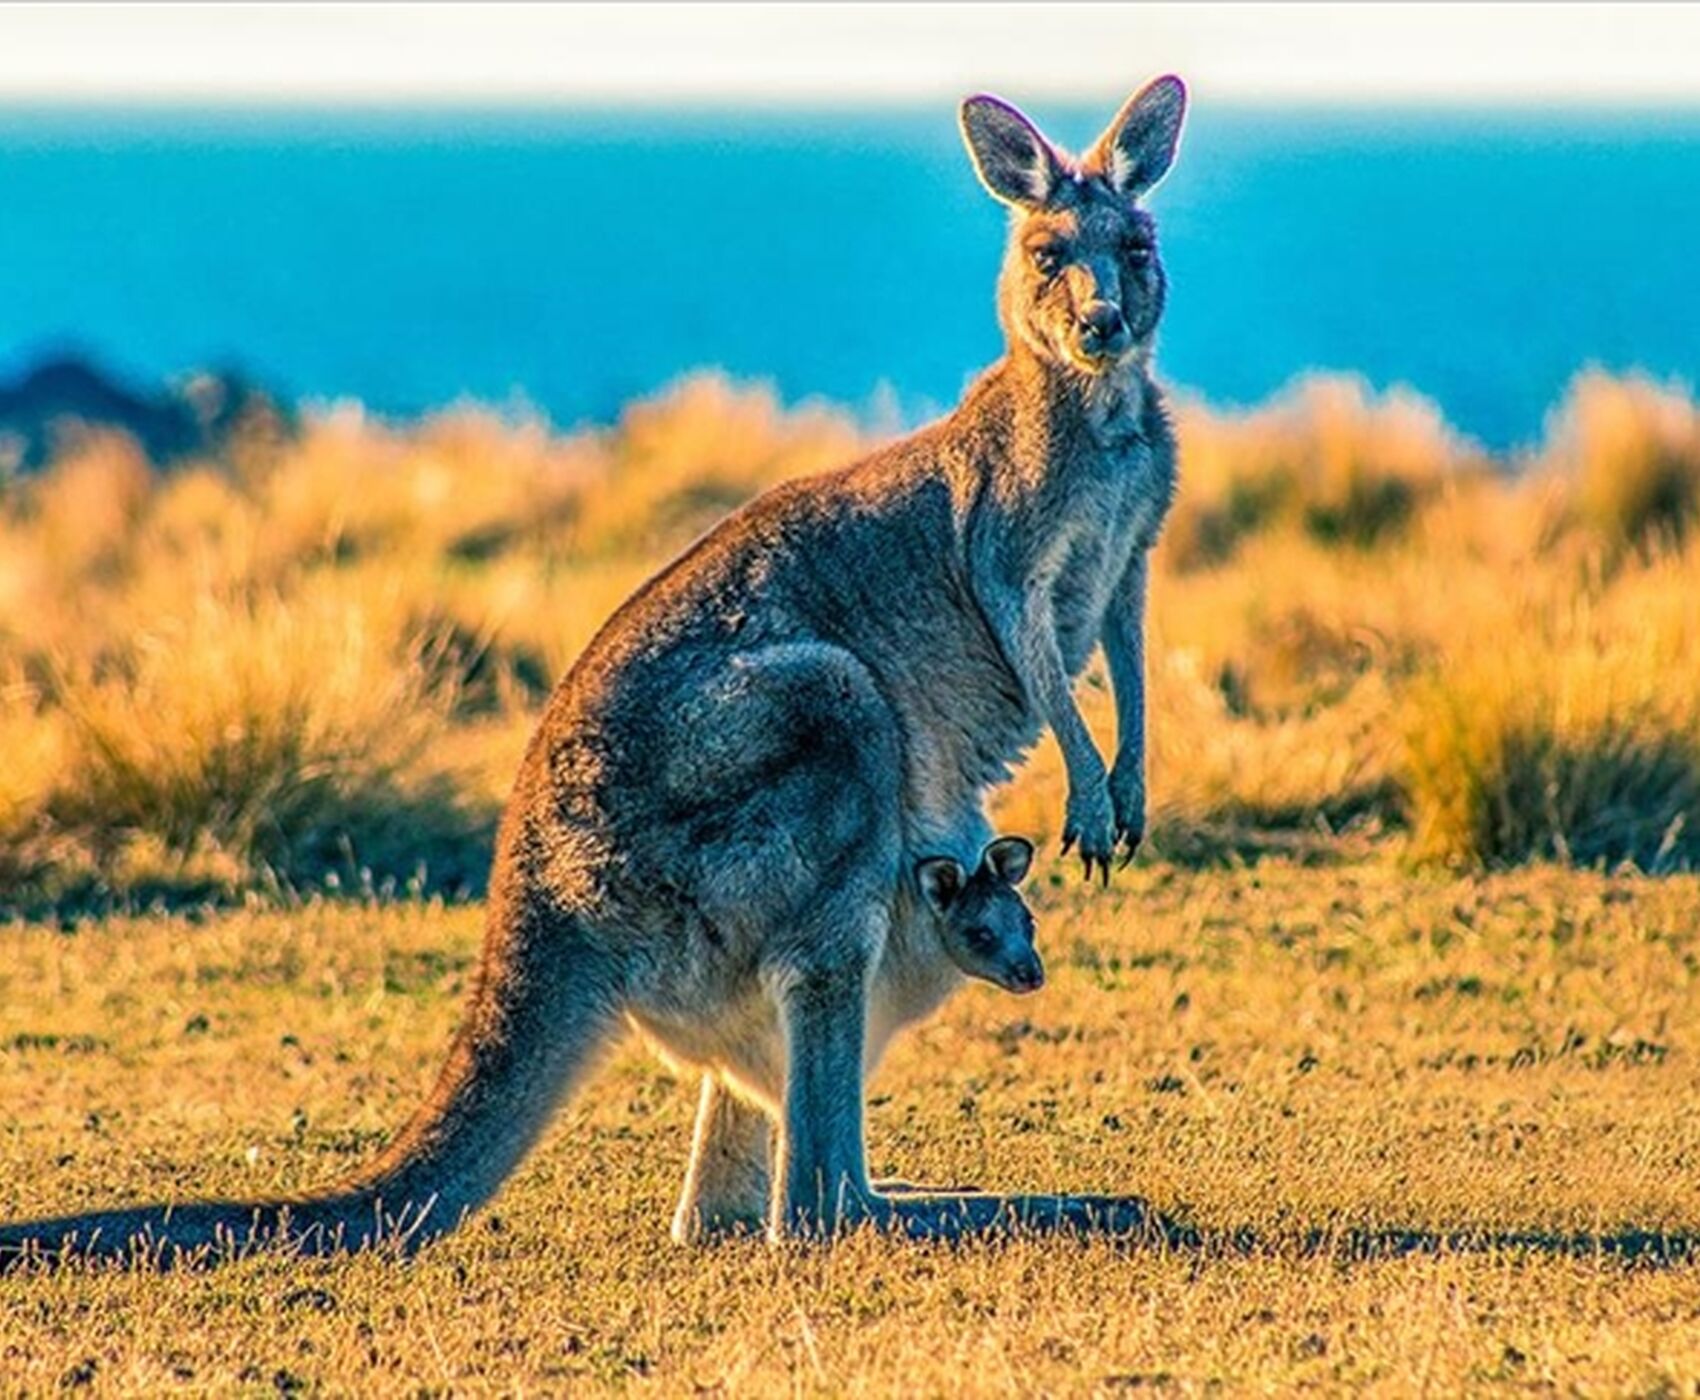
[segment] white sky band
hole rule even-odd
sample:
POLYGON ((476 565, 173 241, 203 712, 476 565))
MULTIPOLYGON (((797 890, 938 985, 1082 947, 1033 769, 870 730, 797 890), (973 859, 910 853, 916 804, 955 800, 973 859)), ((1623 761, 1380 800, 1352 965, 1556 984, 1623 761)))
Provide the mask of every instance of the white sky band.
POLYGON ((978 5, 227 5, 20 5, 0 7, 0 100, 411 101, 895 101, 994 87, 1028 101, 1118 92, 1141 74, 1180 70, 1198 94, 1247 99, 1700 103, 1700 7, 1655 4, 1325 5, 978 5))

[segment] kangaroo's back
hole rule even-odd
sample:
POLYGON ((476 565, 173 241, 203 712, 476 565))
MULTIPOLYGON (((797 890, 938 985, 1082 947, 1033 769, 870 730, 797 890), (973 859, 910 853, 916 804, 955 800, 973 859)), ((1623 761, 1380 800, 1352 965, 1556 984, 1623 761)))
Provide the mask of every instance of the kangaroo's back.
POLYGON ((730 515, 640 589, 607 622, 552 696, 542 727, 560 749, 583 749, 588 734, 599 735, 602 811, 616 824, 630 807, 634 822, 652 823, 664 773, 680 748, 701 742, 694 726, 656 722, 679 709, 730 658, 769 646, 813 640, 845 651, 869 672, 898 726, 906 807, 928 819, 972 802, 1036 736, 1037 726, 977 603, 968 550, 976 514, 993 498, 988 481, 1008 469, 1010 405, 1003 367, 994 367, 951 415, 840 469, 782 484, 730 515))

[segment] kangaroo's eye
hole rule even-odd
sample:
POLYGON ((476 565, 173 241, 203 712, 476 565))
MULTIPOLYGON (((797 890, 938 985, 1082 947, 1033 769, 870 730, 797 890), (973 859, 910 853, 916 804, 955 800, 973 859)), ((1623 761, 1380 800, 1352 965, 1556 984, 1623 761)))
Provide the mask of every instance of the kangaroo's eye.
POLYGON ((988 951, 995 945, 995 937, 989 928, 982 926, 973 926, 966 930, 964 937, 971 947, 979 951, 988 951))
POLYGON ((1047 278, 1054 276, 1061 267, 1063 260, 1062 250, 1055 245, 1037 245, 1030 249, 1030 256, 1037 273, 1047 278))

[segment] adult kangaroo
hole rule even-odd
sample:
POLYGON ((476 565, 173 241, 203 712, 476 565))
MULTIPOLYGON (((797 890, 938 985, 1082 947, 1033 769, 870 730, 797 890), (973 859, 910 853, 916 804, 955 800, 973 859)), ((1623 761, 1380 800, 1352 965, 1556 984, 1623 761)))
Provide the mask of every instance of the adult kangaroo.
POLYGON ((289 1202, 216 1202, 116 1210, 4 1227, 0 1250, 124 1252, 137 1235, 171 1250, 284 1237, 306 1248, 360 1247, 397 1234, 415 1242, 453 1227, 499 1187, 623 1023, 637 1026, 671 1061, 702 1073, 701 1104, 676 1236, 763 1222, 774 1235, 821 1234, 869 1220, 925 1237, 1024 1222, 1125 1229, 1137 1205, 1087 1198, 879 1195, 868 1180, 863 1138, 863 1078, 896 1028, 932 1010, 961 980, 918 899, 916 862, 947 855, 972 869, 989 835, 982 799, 1048 726, 1059 741, 1069 780, 1064 842, 1107 882, 1112 857, 1132 855, 1144 827, 1142 630, 1148 555, 1174 491, 1174 445, 1149 362, 1166 290, 1151 217, 1136 202, 1171 166, 1186 106, 1182 82, 1163 76, 1136 93, 1083 158, 1066 156, 1014 107, 984 95, 962 105, 962 129, 980 179, 1014 214, 998 300, 1008 349, 948 417, 841 470, 780 486, 726 519, 621 606, 558 687, 526 754, 498 835, 481 974, 452 1054, 431 1097, 372 1167, 326 1191, 289 1202), (1071 697, 1071 682, 1101 642, 1115 690, 1120 750, 1107 770, 1071 697))

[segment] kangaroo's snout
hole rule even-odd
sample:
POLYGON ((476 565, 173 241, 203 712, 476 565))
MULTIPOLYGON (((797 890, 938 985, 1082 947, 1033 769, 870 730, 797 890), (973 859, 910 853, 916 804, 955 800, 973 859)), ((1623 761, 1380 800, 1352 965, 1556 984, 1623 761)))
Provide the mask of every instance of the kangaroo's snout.
POLYGON ((1078 313, 1077 330, 1081 351, 1090 356, 1111 356, 1119 354, 1129 346, 1130 334, 1120 307, 1113 302, 1098 300, 1089 304, 1078 313))
POLYGON ((1019 994, 1026 994, 1038 990, 1044 984, 1045 976, 1042 964, 1036 953, 1024 959, 1019 960, 1009 968, 1004 986, 1006 990, 1019 994))

